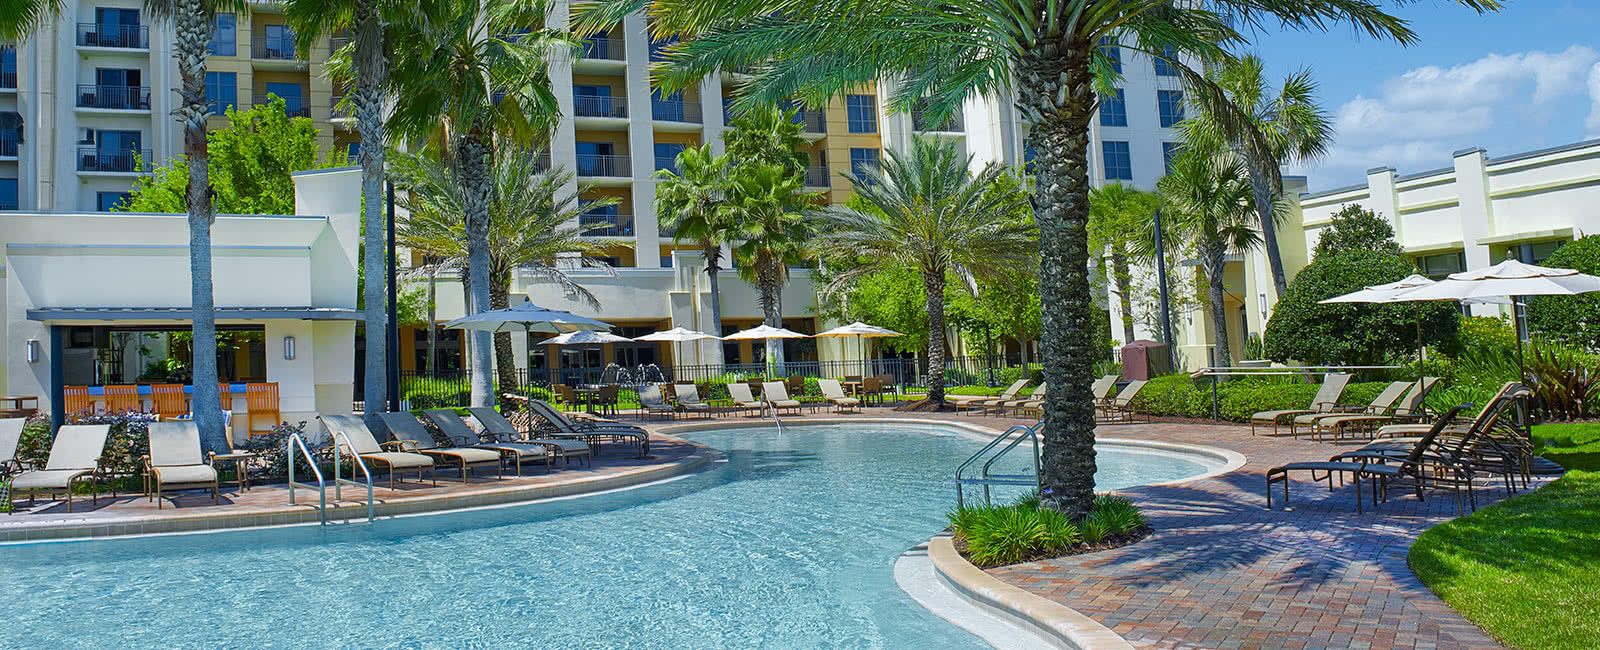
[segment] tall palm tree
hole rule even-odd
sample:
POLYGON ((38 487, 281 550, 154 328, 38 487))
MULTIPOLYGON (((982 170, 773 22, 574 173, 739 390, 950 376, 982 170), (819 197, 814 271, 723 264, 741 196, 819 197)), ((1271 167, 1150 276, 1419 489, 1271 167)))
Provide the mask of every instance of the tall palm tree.
MULTIPOLYGON (((295 33, 302 58, 322 36, 353 29, 355 39, 336 53, 332 76, 343 83, 354 77, 354 89, 348 100, 356 115, 360 141, 357 159, 362 170, 364 273, 367 277, 363 287, 365 338, 364 401, 371 406, 387 404, 387 371, 391 342, 387 335, 388 319, 385 283, 376 281, 381 269, 385 269, 387 224, 383 217, 385 133, 384 109, 388 63, 385 22, 405 22, 414 3, 374 0, 286 0, 284 14, 295 33)), ((369 406, 366 411, 369 426, 379 426, 377 418, 383 409, 369 406)))
MULTIPOLYGON (((565 263, 608 270, 612 268, 598 259, 605 249, 582 236, 578 216, 597 204, 580 204, 577 193, 564 190, 573 181, 573 174, 561 169, 540 172, 535 155, 523 152, 503 152, 495 158, 489 199, 488 274, 491 310, 508 307, 513 274, 519 269, 559 285, 565 294, 598 309, 598 299, 569 275, 565 263)), ((470 257, 465 229, 466 197, 449 166, 426 154, 396 154, 392 166, 398 185, 406 190, 403 204, 410 216, 397 227, 397 242, 438 258, 432 268, 459 268, 467 266, 470 257)), ((495 333, 494 346, 499 384, 504 389, 518 385, 510 333, 495 333)), ((615 198, 595 202, 600 205, 614 204, 615 198)))
MULTIPOLYGON (((544 27, 551 0, 438 0, 425 4, 412 21, 389 24, 389 39, 413 46, 396 48, 390 59, 389 89, 396 101, 389 122, 391 138, 406 137, 437 148, 461 188, 466 240, 470 300, 468 314, 490 310, 490 201, 494 190, 494 160, 496 148, 528 148, 544 141, 559 118, 559 106, 550 86, 549 60, 552 55, 571 55, 581 45, 566 33, 544 27)), ((491 336, 486 332, 471 333, 471 401, 476 406, 491 404, 491 336)))
MULTIPOLYGON (((1411 44, 1417 37, 1404 21, 1384 12, 1377 0, 877 0, 811 0, 775 3, 769 0, 601 0, 579 15, 580 34, 616 24, 635 11, 648 9, 655 34, 681 37, 667 52, 658 79, 666 91, 686 88, 721 69, 743 68, 753 73, 734 109, 800 97, 812 105, 889 77, 898 81, 891 107, 904 112, 920 106, 931 121, 947 119, 967 97, 1013 91, 1020 116, 1032 123, 1027 142, 1037 154, 1033 209, 1040 228, 1044 374, 1052 389, 1046 400, 1042 484, 1045 503, 1077 519, 1092 506, 1094 478, 1092 366, 1097 359, 1090 321, 1094 316, 1087 262, 1090 125, 1101 92, 1110 92, 1117 73, 1099 46, 1102 38, 1120 39, 1130 48, 1170 62, 1191 90, 1191 100, 1210 108, 1231 131, 1249 136, 1250 121, 1190 64, 1227 59, 1226 48, 1243 43, 1242 32, 1258 29, 1321 29, 1343 21, 1372 36, 1411 44)), ((1479 11, 1498 8, 1501 0, 1456 0, 1479 11)))
POLYGON ((1129 261, 1137 249, 1137 239, 1144 234, 1159 203, 1159 197, 1154 193, 1142 191, 1121 183, 1110 183, 1090 191, 1089 237, 1091 254, 1098 255, 1108 249, 1112 270, 1112 281, 1118 296, 1124 343, 1131 343, 1135 338, 1132 308, 1132 278, 1129 261))
POLYGON ((1306 69, 1286 77, 1274 95, 1264 74, 1262 61, 1257 55, 1249 54, 1210 70, 1207 74, 1228 100, 1246 114, 1259 138, 1245 138, 1231 132, 1209 111, 1201 110, 1196 117, 1180 123, 1179 128, 1185 140, 1209 147, 1224 145, 1231 147, 1245 159, 1276 294, 1280 299, 1287 290, 1287 280, 1276 236, 1278 212, 1274 208, 1280 190, 1282 166, 1292 161, 1314 160, 1325 155, 1332 142, 1334 129, 1330 117, 1315 101, 1317 85, 1306 69))
MULTIPOLYGON (((212 28, 218 12, 248 10, 246 0, 143 0, 144 14, 173 26, 176 33, 174 47, 180 81, 180 106, 172 113, 182 129, 189 176, 186 201, 190 239, 191 298, 193 350, 200 351, 217 349, 212 271, 211 228, 215 221, 209 177, 206 122, 209 111, 205 90, 205 75, 212 28)), ((230 448, 222 418, 216 354, 194 354, 192 359, 194 417, 205 449, 222 453, 230 448)), ((21 41, 56 21, 66 7, 66 0, 10 0, 0 4, 0 41, 21 41)))
POLYGON ((800 148, 808 144, 802 135, 802 126, 795 118, 798 109, 781 109, 774 105, 762 105, 740 114, 733 119, 723 135, 727 153, 737 165, 782 165, 793 174, 802 174, 809 165, 809 156, 800 148))
POLYGON ((1025 216, 1028 202, 1025 193, 991 191, 1006 172, 1005 166, 990 164, 974 175, 971 156, 963 156, 951 142, 919 139, 905 155, 892 151, 878 169, 862 169, 860 179, 851 178, 856 193, 871 209, 859 210, 848 207, 826 208, 815 222, 820 232, 816 246, 841 264, 843 269, 823 291, 831 293, 846 291, 863 275, 888 269, 909 267, 921 272, 930 328, 926 352, 929 373, 928 394, 924 407, 936 410, 944 406, 945 285, 949 274, 954 274, 975 293, 977 276, 997 277, 1007 270, 1030 267, 1037 254, 1037 227, 1025 216))
POLYGON ((1229 253, 1242 253, 1261 244, 1248 175, 1243 160, 1214 149, 1208 150, 1189 145, 1169 173, 1158 184, 1167 209, 1164 213, 1174 239, 1189 242, 1207 279, 1216 354, 1213 366, 1231 366, 1231 349, 1227 334, 1224 280, 1226 258, 1229 253))
MULTIPOLYGON (((733 252, 739 263, 739 275, 757 285, 765 325, 782 328, 782 289, 787 280, 789 265, 802 263, 814 257, 810 239, 812 230, 805 217, 821 197, 821 193, 803 192, 804 178, 781 165, 741 165, 732 180, 730 195, 733 200, 733 209, 739 216, 738 228, 730 239, 739 241, 733 252)), ((782 341, 769 338, 766 342, 766 360, 781 370, 784 360, 782 341)))
MULTIPOLYGON (((722 335, 719 274, 722 269, 722 246, 730 242, 728 237, 738 226, 738 216, 732 211, 731 176, 734 167, 728 155, 713 155, 710 145, 687 148, 676 156, 675 169, 657 170, 656 209, 662 228, 672 232, 675 243, 686 240, 694 242, 702 251, 705 262, 711 306, 711 334, 718 336, 722 335)), ((721 350, 718 345, 710 364, 722 365, 721 350)))

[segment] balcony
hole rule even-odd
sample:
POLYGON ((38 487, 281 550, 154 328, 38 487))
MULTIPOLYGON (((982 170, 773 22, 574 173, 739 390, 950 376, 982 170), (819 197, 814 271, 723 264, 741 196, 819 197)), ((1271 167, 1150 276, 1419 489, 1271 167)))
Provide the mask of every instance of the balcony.
POLYGON ((625 43, 624 39, 594 38, 584 43, 582 59, 614 61, 625 61, 625 43))
POLYGON ((353 105, 344 104, 347 96, 341 95, 335 95, 330 98, 330 118, 337 120, 346 120, 355 119, 355 110, 353 105))
POLYGON ((103 152, 95 148, 79 148, 78 153, 78 171, 87 172, 112 172, 129 173, 141 171, 141 161, 146 168, 151 160, 151 150, 124 150, 112 153, 103 152))
POLYGON ((20 134, 14 130, 0 131, 0 158, 15 158, 19 156, 21 140, 20 134))
POLYGON ((343 36, 330 37, 329 48, 329 55, 330 57, 337 53, 342 48, 351 42, 351 38, 343 36))
POLYGON ((77 28, 77 45, 81 47, 89 47, 131 49, 148 49, 148 27, 140 25, 103 24, 95 23, 78 23, 77 28))
POLYGON ((675 100, 652 100, 652 116, 653 120, 698 124, 702 122, 701 110, 699 104, 675 100))
POLYGON ((0 89, 11 89, 13 90, 17 88, 18 80, 17 73, 13 72, 0 72, 0 89))
POLYGON ((76 107, 115 110, 150 110, 150 87, 135 87, 116 85, 78 85, 76 107))
POLYGON ((630 156, 622 155, 578 154, 576 158, 577 176, 627 178, 631 177, 630 156))
MULTIPOLYGON (((310 117, 309 108, 305 100, 297 97, 282 98, 285 102, 285 113, 290 117, 310 117)), ((252 106, 256 107, 270 105, 273 95, 254 95, 252 99, 252 106)))
POLYGON ((579 219, 580 231, 582 236, 605 237, 630 237, 634 235, 634 224, 632 215, 624 214, 582 214, 579 219))
POLYGON ((550 171, 552 167, 552 156, 548 152, 536 154, 534 162, 534 167, 537 172, 541 173, 550 171))
POLYGON ((936 132, 959 133, 964 132, 964 121, 962 113, 957 111, 947 119, 940 123, 934 123, 931 115, 925 116, 922 110, 914 110, 912 114, 913 130, 921 132, 936 132))
POLYGON ((574 97, 574 117, 613 118, 624 119, 628 118, 627 101, 626 96, 606 96, 580 95, 574 97))
POLYGON ((806 133, 812 133, 825 134, 827 131, 825 114, 819 111, 807 110, 801 110, 797 111, 793 119, 794 122, 802 125, 802 131, 806 133))
POLYGON ((805 186, 822 188, 831 187, 829 168, 825 166, 811 166, 806 168, 805 173, 805 186))
POLYGON ((0 45, 0 70, 9 67, 13 70, 9 72, 1 71, 0 72, 0 89, 16 89, 18 82, 17 73, 15 72, 17 52, 15 47, 0 45))
POLYGON ((267 37, 263 36, 254 40, 252 44, 252 58, 257 60, 272 61, 299 61, 296 52, 295 40, 292 36, 284 37, 267 37))

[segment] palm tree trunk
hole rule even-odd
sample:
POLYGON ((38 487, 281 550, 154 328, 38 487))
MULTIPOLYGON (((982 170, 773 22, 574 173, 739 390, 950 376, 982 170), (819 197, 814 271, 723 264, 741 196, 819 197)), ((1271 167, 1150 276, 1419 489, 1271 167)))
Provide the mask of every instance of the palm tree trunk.
POLYGON ((1227 330, 1227 322, 1223 276, 1225 265, 1225 252, 1208 252, 1205 266, 1209 287, 1209 297, 1216 350, 1215 357, 1215 365, 1219 367, 1227 367, 1231 365, 1231 355, 1227 330))
POLYGON ((192 407, 203 450, 225 454, 230 448, 222 419, 218 373, 210 229, 214 221, 212 194, 208 176, 209 157, 207 147, 205 76, 211 19, 202 0, 179 0, 175 17, 177 60, 180 74, 182 104, 175 114, 183 130, 189 176, 186 198, 190 236, 191 297, 192 303, 192 407))
POLYGON ((1119 305, 1124 343, 1130 343, 1135 340, 1134 321, 1131 302, 1131 276, 1127 254, 1123 244, 1119 243, 1113 244, 1112 253, 1113 278, 1119 298, 1119 305))
POLYGON ((427 308, 427 358, 425 362, 426 371, 431 378, 436 371, 437 336, 436 313, 437 281, 437 266, 429 269, 427 299, 428 303, 427 308))
POLYGON ((1277 299, 1282 299, 1287 290, 1286 276, 1276 234, 1276 226, 1273 208, 1273 190, 1267 180, 1268 174, 1261 170, 1260 165, 1252 160, 1249 165, 1250 180, 1257 212, 1277 299))
MULTIPOLYGON (((476 128, 458 141, 458 181, 462 186, 470 277, 468 288, 471 300, 466 313, 473 314, 488 310, 490 302, 490 258, 488 249, 490 174, 490 162, 491 154, 486 136, 476 128)), ((492 359, 491 337, 487 331, 471 331, 471 406, 488 407, 493 402, 492 359)))
MULTIPOLYGON (((717 336, 722 336, 722 314, 720 302, 719 273, 721 269, 719 261, 720 251, 714 247, 708 247, 705 252, 707 263, 706 269, 711 307, 711 330, 707 333, 717 336)), ((706 359, 703 363, 720 366, 724 363, 721 346, 717 345, 711 359, 706 359)), ((701 341, 694 341, 697 348, 701 345, 701 341)))
POLYGON ((376 431, 384 430, 377 415, 387 409, 387 374, 389 355, 388 321, 386 283, 381 281, 386 264, 386 223, 383 210, 384 188, 384 153, 383 86, 386 69, 382 26, 374 0, 357 0, 355 11, 356 44, 354 51, 357 80, 354 98, 357 112, 360 143, 358 158, 362 171, 364 230, 364 297, 365 339, 364 398, 366 423, 376 431))
MULTIPOLYGON (((781 327, 781 284, 777 267, 780 262, 769 260, 760 260, 757 269, 758 288, 761 294, 760 301, 764 316, 764 324, 773 327, 781 327)), ((781 340, 768 338, 765 342, 768 364, 781 374, 783 362, 781 340)))
MULTIPOLYGON (((923 277, 929 321, 929 336, 927 345, 928 367, 928 395, 926 400, 931 408, 939 408, 944 405, 945 389, 945 312, 944 289, 946 283, 944 270, 924 270, 923 277)), ((993 350, 986 350, 986 354, 990 354, 993 350)))
MULTIPOLYGON (((500 389, 498 398, 504 412, 515 412, 516 403, 502 396, 507 392, 518 391, 519 385, 511 336, 509 332, 498 332, 493 335, 495 359, 500 389)), ((503 273, 491 284, 489 305, 491 309, 501 309, 509 307, 508 298, 511 278, 509 273, 503 273)))
POLYGON ((1090 392, 1092 367, 1097 358, 1092 340, 1094 303, 1090 291, 1087 237, 1089 181, 1088 174, 1089 122, 1096 105, 1094 78, 1089 67, 1092 43, 1063 43, 1059 36, 1041 37, 1042 45, 1018 61, 1018 108, 1036 123, 1028 137, 1038 156, 1035 190, 1032 202, 1040 237, 1040 294, 1043 307, 1041 338, 1044 379, 1049 385, 1044 407, 1043 449, 1040 481, 1044 503, 1076 520, 1087 516, 1092 506, 1096 468, 1094 442, 1095 416, 1090 392))

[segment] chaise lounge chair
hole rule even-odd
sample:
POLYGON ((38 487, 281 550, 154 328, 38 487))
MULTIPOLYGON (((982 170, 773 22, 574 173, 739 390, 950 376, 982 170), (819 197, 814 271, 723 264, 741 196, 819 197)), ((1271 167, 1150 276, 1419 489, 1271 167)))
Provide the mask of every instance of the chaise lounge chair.
POLYGON ((707 417, 711 417, 715 410, 712 405, 702 400, 698 394, 697 384, 690 383, 688 384, 673 384, 677 400, 678 408, 686 412, 703 414, 707 417))
POLYGON ((1320 429, 1317 424, 1321 419, 1335 417, 1341 415, 1368 414, 1386 413, 1412 384, 1404 381, 1390 382, 1367 406, 1335 406, 1331 412, 1308 413, 1294 416, 1290 422, 1290 435, 1297 437, 1299 430, 1303 428, 1311 431, 1314 437, 1320 429))
POLYGON ((383 445, 397 451, 424 454, 459 467, 463 483, 470 482, 470 467, 488 464, 496 466, 497 476, 503 478, 502 453, 496 450, 467 447, 440 447, 420 421, 409 412, 390 412, 378 415, 388 429, 394 440, 383 445))
POLYGON ((640 419, 657 415, 666 415, 668 419, 676 419, 677 409, 664 398, 661 385, 657 384, 648 384, 637 389, 636 394, 641 406, 640 419))
POLYGON ((749 385, 744 383, 731 383, 726 385, 735 409, 742 410, 750 410, 759 413, 765 406, 763 402, 755 398, 749 385))
POLYGON ((529 400, 529 406, 532 411, 556 430, 548 437, 583 440, 596 450, 599 445, 607 441, 626 441, 636 443, 639 447, 639 459, 648 456, 649 440, 649 433, 640 427, 618 423, 594 422, 585 422, 581 424, 570 419, 543 400, 529 400))
POLYGON ((818 387, 827 401, 835 407, 837 412, 844 412, 848 410, 859 411, 861 404, 860 399, 847 396, 838 380, 832 379, 818 379, 818 387))
POLYGON ((1097 406, 1102 405, 1110 401, 1113 397, 1119 376, 1114 374, 1108 374, 1094 381, 1091 387, 1091 392, 1097 406))
POLYGON ((775 411, 787 409, 794 413, 799 413, 803 403, 789 397, 784 381, 763 382, 763 396, 765 400, 775 411))
POLYGON ((20 443, 20 438, 28 418, 8 418, 0 420, 0 481, 24 470, 16 456, 16 452, 20 443))
POLYGON ((428 469, 434 485, 438 486, 434 458, 421 454, 386 451, 361 418, 351 415, 323 415, 318 417, 336 445, 341 445, 350 453, 360 457, 363 461, 381 464, 388 470, 388 489, 394 490, 394 474, 401 470, 416 470, 419 484, 422 480, 422 470, 428 469))
POLYGON ((1041 409, 1048 393, 1048 382, 1042 382, 1025 398, 1006 401, 994 406, 997 413, 1002 413, 1009 411, 1020 414, 1029 409, 1041 409))
MULTIPOLYGON (((1515 381, 1509 381, 1504 383, 1490 399, 1482 410, 1470 425, 1457 428, 1464 429, 1478 428, 1497 404, 1519 392, 1528 390, 1523 385, 1515 381)), ((1386 425, 1378 428, 1376 438, 1396 438, 1413 440, 1427 431, 1431 427, 1427 424, 1406 423, 1386 425)))
POLYGON ((1279 424, 1286 418, 1309 414, 1332 412, 1337 405, 1338 400, 1351 378, 1350 374, 1334 372, 1326 375, 1321 386, 1307 409, 1289 409, 1257 412, 1250 417, 1251 434, 1256 436, 1255 429, 1258 423, 1271 423, 1273 434, 1277 434, 1279 424))
MULTIPOLYGON (((1288 500, 1289 472, 1310 472, 1314 481, 1327 480, 1332 490, 1334 476, 1348 474, 1355 485, 1357 512, 1362 512, 1361 478, 1365 477, 1373 481, 1372 490, 1373 505, 1377 505, 1380 495, 1386 492, 1387 483, 1393 480, 1411 480, 1415 485, 1418 498, 1423 498, 1425 456, 1433 449, 1435 440, 1461 410, 1471 408, 1472 404, 1463 404, 1452 408, 1431 426, 1428 432, 1414 443, 1403 457, 1345 454, 1325 462, 1298 462, 1272 468, 1266 473, 1266 494, 1268 510, 1272 508, 1271 490, 1275 483, 1283 483, 1284 503, 1288 500)), ((1435 456, 1432 464, 1454 468, 1455 460, 1444 456, 1435 456)))
POLYGON ((1139 414, 1132 405, 1133 400, 1148 382, 1144 380, 1135 380, 1130 382, 1112 399, 1097 408, 1097 420, 1104 423, 1132 423, 1139 414))
POLYGON ((1375 426, 1400 420, 1411 422, 1421 421, 1425 414, 1425 399, 1440 379, 1433 377, 1425 377, 1419 381, 1407 384, 1409 391, 1397 404, 1390 404, 1387 408, 1362 414, 1338 415, 1325 415, 1318 418, 1313 425, 1313 437, 1320 440, 1324 433, 1329 434, 1336 442, 1348 432, 1369 431, 1375 426))
POLYGON ((1017 394, 1030 382, 1025 378, 1016 381, 998 396, 988 395, 953 395, 945 397, 948 401, 953 402, 958 411, 974 408, 984 403, 1006 401, 1016 399, 1017 394))
POLYGON ((202 454, 198 429, 193 421, 174 421, 170 422, 153 422, 148 425, 149 454, 142 458, 146 468, 146 490, 161 510, 164 492, 169 490, 205 488, 212 492, 214 504, 220 504, 220 489, 218 473, 212 465, 206 463, 202 454))
MULTIPOLYGON (((99 471, 99 460, 103 453, 105 442, 110 430, 110 425, 63 425, 57 431, 45 468, 23 472, 12 480, 11 488, 14 492, 23 491, 28 492, 31 505, 37 492, 48 491, 53 496, 57 492, 66 492, 67 511, 72 512, 72 486, 86 478, 92 481, 99 471)), ((97 504, 97 491, 91 499, 97 504)))
POLYGON ((496 440, 486 441, 475 431, 452 409, 428 409, 423 411, 425 417, 432 421, 444 436, 451 440, 451 444, 461 447, 476 448, 498 452, 504 458, 511 458, 514 462, 517 477, 521 478, 521 466, 525 459, 536 459, 544 462, 548 471, 553 455, 552 451, 543 445, 531 443, 505 442, 496 440))
POLYGON ((522 435, 510 421, 492 407, 469 407, 468 412, 483 427, 486 435, 496 441, 535 444, 543 446, 549 451, 562 459, 564 469, 571 457, 580 457, 592 468, 592 450, 586 442, 580 440, 545 438, 532 438, 522 435))

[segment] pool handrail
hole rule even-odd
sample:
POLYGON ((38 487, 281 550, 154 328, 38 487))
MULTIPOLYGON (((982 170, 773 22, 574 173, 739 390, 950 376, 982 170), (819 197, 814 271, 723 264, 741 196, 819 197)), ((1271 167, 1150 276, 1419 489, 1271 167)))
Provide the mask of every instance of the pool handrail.
POLYGON ((351 456, 353 468, 359 468, 365 477, 365 486, 367 494, 368 523, 372 523, 375 519, 374 493, 373 480, 370 470, 359 454, 354 453, 354 446, 350 441, 347 435, 343 430, 333 431, 334 445, 334 482, 336 494, 336 500, 342 500, 342 485, 348 483, 357 487, 363 487, 362 483, 354 480, 353 474, 351 479, 343 479, 340 474, 342 463, 340 451, 341 444, 348 445, 352 452, 351 456))
POLYGON ((964 506, 964 486, 970 484, 983 486, 986 506, 990 501, 990 486, 999 484, 1008 485, 1024 485, 1031 484, 1038 487, 1040 461, 1037 430, 1044 424, 1042 420, 1030 426, 1014 425, 996 437, 958 466, 955 473, 955 480, 958 507, 964 506), (1025 439, 1033 441, 1035 474, 1031 477, 1024 475, 990 475, 989 470, 993 463, 1011 451, 1025 439), (976 477, 964 477, 964 472, 972 465, 1002 443, 1010 440, 1008 444, 984 463, 980 475, 976 477), (1019 431, 1020 435, 1012 439, 1011 434, 1019 431))
POLYGON ((321 516, 321 525, 327 525, 326 496, 325 481, 316 461, 303 440, 298 433, 290 433, 285 443, 288 462, 288 495, 290 505, 295 505, 295 487, 318 490, 320 497, 319 511, 321 516), (317 483, 313 486, 309 484, 297 483, 295 479, 295 451, 297 447, 315 475, 317 483))

